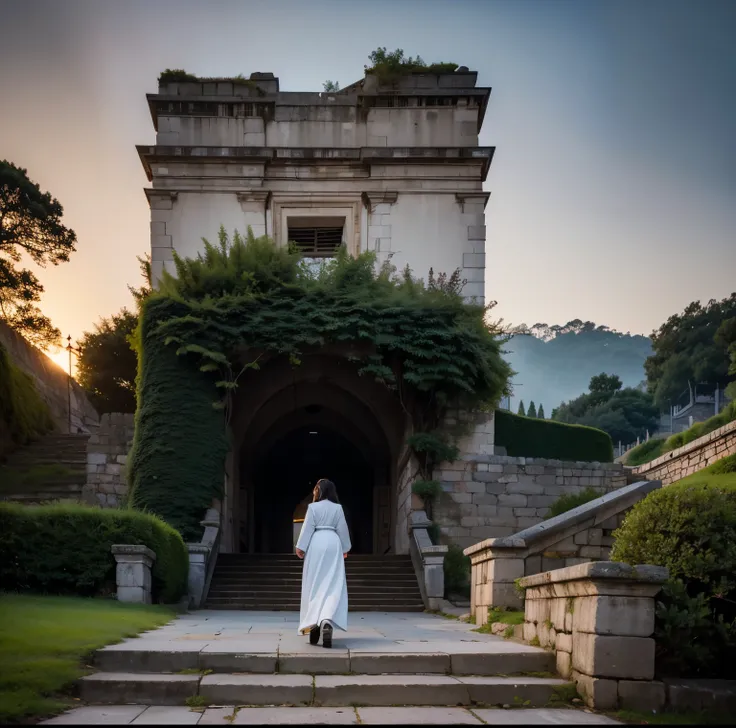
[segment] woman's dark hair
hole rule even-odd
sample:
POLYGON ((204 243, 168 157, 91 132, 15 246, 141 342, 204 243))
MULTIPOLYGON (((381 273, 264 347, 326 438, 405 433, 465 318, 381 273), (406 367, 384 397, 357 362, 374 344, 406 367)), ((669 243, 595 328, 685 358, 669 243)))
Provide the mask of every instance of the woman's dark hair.
POLYGON ((339 505, 339 501, 335 484, 331 480, 325 479, 320 479, 316 485, 319 489, 319 495, 316 501, 328 500, 339 505))

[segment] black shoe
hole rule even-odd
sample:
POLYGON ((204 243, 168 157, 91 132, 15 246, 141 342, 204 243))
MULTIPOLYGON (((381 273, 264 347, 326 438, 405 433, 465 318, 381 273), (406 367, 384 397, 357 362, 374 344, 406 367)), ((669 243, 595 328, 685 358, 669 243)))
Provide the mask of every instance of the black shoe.
POLYGON ((315 626, 310 630, 309 639, 310 645, 317 645, 319 641, 320 635, 320 626, 315 626))
POLYGON ((333 627, 328 623, 323 626, 322 630, 323 648, 332 648, 333 627))

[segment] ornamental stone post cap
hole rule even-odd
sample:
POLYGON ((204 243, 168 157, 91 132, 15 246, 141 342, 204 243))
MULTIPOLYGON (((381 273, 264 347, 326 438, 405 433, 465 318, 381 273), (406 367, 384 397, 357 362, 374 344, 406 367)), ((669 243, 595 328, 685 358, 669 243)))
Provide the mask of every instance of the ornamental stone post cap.
POLYGON ((111 546, 111 552, 116 556, 137 556, 146 557, 152 561, 156 561, 156 553, 144 545, 135 545, 117 544, 111 546))
POLYGON ((200 543, 187 543, 186 545, 189 553, 202 553, 207 554, 210 552, 210 548, 208 545, 200 543))

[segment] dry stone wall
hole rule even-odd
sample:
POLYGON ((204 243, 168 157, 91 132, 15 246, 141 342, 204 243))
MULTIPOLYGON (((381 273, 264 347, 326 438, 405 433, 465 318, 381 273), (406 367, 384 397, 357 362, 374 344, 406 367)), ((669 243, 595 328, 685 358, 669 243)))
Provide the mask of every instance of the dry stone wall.
MULTIPOLYGON (((433 518, 447 540, 464 548, 486 539, 508 536, 540 522, 548 515, 551 504, 564 494, 578 493, 589 487, 599 491, 601 495, 626 485, 627 481, 624 466, 614 463, 577 462, 492 455, 463 454, 462 459, 453 463, 444 463, 434 476, 442 484, 442 492, 433 510, 433 518)), ((575 544, 600 548, 602 544, 575 544)), ((592 539, 598 540, 597 532, 592 539)))
POLYGON ((102 415, 99 430, 89 438, 87 449, 87 480, 83 490, 83 498, 87 503, 104 507, 119 507, 124 501, 127 491, 126 467, 128 454, 132 445, 134 430, 134 414, 113 413, 102 415))
POLYGON ((650 462, 628 470, 630 483, 640 480, 661 480, 663 485, 668 485, 707 467, 717 461, 727 456, 736 454, 736 420, 680 448, 674 450, 650 462))

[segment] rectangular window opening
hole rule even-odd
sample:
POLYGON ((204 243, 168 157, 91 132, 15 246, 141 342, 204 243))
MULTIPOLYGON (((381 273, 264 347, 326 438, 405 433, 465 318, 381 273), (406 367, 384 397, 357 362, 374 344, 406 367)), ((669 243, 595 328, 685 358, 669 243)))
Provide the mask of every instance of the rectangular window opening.
POLYGON ((288 241, 296 246, 302 255, 313 258, 322 258, 333 257, 343 242, 345 218, 341 217, 289 217, 288 222, 288 241))

